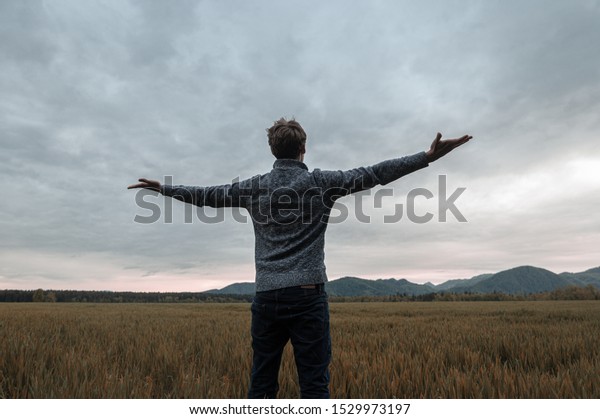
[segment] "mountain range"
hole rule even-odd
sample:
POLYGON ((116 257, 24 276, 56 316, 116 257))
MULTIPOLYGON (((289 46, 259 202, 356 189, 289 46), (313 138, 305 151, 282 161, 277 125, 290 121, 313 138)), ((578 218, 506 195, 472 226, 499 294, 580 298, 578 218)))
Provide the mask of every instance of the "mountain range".
MULTIPOLYGON (((585 286, 592 285, 600 289, 600 267, 589 269, 583 272, 573 273, 566 272, 558 274, 542 268, 530 266, 521 266, 495 273, 481 274, 468 279, 458 279, 450 280, 440 284, 417 284, 404 279, 382 279, 372 280, 353 277, 343 277, 326 283, 327 293, 331 296, 349 297, 364 296, 417 295, 436 293, 491 293, 496 292, 515 295, 524 295, 551 291, 569 286, 585 286)), ((236 295, 253 295, 255 291, 255 284, 250 282, 232 284, 220 289, 210 290, 205 293, 236 295)))

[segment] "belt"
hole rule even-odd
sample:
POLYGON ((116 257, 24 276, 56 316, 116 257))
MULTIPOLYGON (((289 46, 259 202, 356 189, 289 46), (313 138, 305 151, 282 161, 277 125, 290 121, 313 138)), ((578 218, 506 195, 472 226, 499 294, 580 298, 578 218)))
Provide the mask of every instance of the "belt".
POLYGON ((310 284, 297 286, 296 288, 305 289, 322 289, 324 285, 325 284, 322 283, 318 284, 310 284))

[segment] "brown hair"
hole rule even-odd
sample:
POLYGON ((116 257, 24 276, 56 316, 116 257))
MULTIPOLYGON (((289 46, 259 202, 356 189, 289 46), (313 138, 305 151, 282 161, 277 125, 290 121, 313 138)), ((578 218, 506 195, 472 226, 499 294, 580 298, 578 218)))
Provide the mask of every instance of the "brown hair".
POLYGON ((284 158, 291 159, 296 159, 300 154, 306 142, 306 134, 301 125, 292 118, 292 119, 288 121, 281 117, 278 121, 275 121, 273 126, 267 130, 268 134, 268 141, 272 154, 278 159, 284 158))

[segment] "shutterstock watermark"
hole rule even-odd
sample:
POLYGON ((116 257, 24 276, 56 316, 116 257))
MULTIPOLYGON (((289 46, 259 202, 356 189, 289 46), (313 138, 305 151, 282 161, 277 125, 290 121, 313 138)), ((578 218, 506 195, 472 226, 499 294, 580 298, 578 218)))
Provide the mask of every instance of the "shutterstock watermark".
POLYGON ((150 213, 134 215, 134 223, 150 224, 162 221, 167 224, 173 223, 174 201, 178 200, 194 205, 181 205, 185 223, 192 223, 196 220, 203 223, 214 224, 225 222, 229 217, 223 209, 230 208, 232 220, 241 223, 278 224, 283 225, 301 222, 307 224, 318 222, 337 224, 347 221, 352 213, 359 223, 372 223, 374 216, 365 213, 364 200, 372 200, 373 208, 382 210, 384 224, 398 223, 406 217, 408 221, 417 224, 424 224, 434 221, 447 222, 449 213, 460 223, 468 222, 455 203, 467 188, 458 186, 448 195, 447 175, 439 175, 437 188, 435 192, 425 188, 416 188, 411 190, 398 202, 398 192, 393 188, 380 188, 375 191, 368 186, 354 184, 347 188, 340 187, 328 188, 312 187, 299 192, 291 188, 282 187, 270 189, 260 185, 260 178, 239 182, 239 178, 234 179, 230 185, 206 187, 189 187, 173 186, 172 176, 165 176, 163 184, 172 196, 164 196, 162 206, 155 202, 157 197, 162 196, 159 192, 143 189, 138 190, 135 197, 137 207, 150 213), (418 208, 425 203, 431 204, 432 199, 437 201, 437 214, 418 208), (353 193, 355 199, 340 201, 339 198, 353 193), (394 200, 393 207, 384 204, 384 199, 394 200), (145 199, 152 196, 152 200, 145 199))

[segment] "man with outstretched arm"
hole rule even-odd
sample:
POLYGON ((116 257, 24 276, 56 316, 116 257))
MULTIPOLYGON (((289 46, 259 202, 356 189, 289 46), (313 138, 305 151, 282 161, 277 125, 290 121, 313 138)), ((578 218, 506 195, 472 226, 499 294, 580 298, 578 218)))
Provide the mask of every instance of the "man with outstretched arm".
POLYGON ((327 279, 324 261, 324 237, 330 213, 334 203, 340 197, 388 183, 428 165, 471 139, 469 135, 443 141, 439 132, 428 151, 404 157, 387 160, 371 166, 342 171, 309 170, 303 162, 306 151, 306 133, 297 121, 281 118, 268 129, 268 143, 276 159, 270 172, 238 182, 217 186, 184 186, 162 185, 159 181, 142 178, 128 189, 147 188, 196 206, 225 207, 242 207, 248 210, 254 226, 255 242, 256 293, 251 307, 252 317, 251 329, 253 356, 249 398, 275 398, 278 390, 278 374, 283 350, 288 341, 292 342, 302 398, 329 398, 329 365, 331 358, 331 347, 328 299, 323 286, 327 279))

